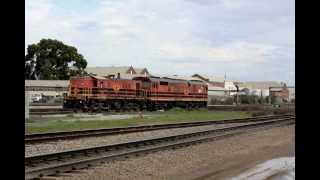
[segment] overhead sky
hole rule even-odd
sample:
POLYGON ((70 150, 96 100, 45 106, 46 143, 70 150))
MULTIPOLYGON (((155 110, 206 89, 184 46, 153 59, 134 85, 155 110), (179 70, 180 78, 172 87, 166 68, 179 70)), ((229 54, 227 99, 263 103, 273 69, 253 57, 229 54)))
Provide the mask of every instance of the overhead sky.
POLYGON ((286 82, 290 85, 295 85, 295 0, 26 0, 26 45, 39 42, 40 39, 45 38, 57 39, 69 45, 75 46, 78 50, 88 60, 88 66, 121 66, 146 67, 151 73, 166 74, 190 75, 195 73, 222 76, 226 74, 228 78, 249 81, 266 81, 273 80, 286 82))

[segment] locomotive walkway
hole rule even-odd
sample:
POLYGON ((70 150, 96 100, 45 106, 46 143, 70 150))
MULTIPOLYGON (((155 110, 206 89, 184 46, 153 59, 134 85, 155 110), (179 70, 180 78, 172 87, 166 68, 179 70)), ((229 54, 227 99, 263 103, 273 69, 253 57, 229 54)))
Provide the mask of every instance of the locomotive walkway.
POLYGON ((255 121, 245 122, 241 125, 236 125, 229 127, 206 131, 200 131, 198 132, 152 139, 140 141, 135 141, 126 143, 103 146, 67 151, 58 153, 46 154, 36 156, 26 157, 25 162, 26 172, 25 170, 26 179, 31 179, 41 177, 56 175, 60 173, 70 172, 85 168, 112 160, 127 158, 134 156, 138 156, 149 153, 167 149, 173 149, 203 142, 210 141, 251 131, 255 131, 268 128, 293 124, 295 119, 295 116, 289 116, 277 117, 273 116, 273 118, 255 121))

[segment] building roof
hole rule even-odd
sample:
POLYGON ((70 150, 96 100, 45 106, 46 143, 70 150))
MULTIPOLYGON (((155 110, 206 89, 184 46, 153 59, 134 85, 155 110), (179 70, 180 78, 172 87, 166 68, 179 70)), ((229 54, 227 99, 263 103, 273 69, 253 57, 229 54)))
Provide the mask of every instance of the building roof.
POLYGON ((205 81, 214 82, 224 82, 226 79, 224 77, 218 76, 207 75, 201 74, 202 75, 198 74, 195 74, 191 77, 193 77, 205 80, 205 81))
POLYGON ((252 81, 250 82, 246 82, 238 83, 239 88, 257 89, 269 89, 271 87, 280 87, 284 86, 284 83, 275 81, 252 81))
POLYGON ((216 86, 208 86, 208 91, 225 91, 225 88, 216 86))
POLYGON ((167 76, 162 76, 163 78, 176 79, 184 80, 195 81, 199 81, 203 82, 203 80, 193 77, 189 76, 174 75, 165 75, 167 76))
POLYGON ((28 87, 68 87, 69 83, 69 80, 25 80, 25 86, 28 87))
POLYGON ((270 87, 270 91, 282 91, 284 89, 281 87, 270 87))
POLYGON ((120 75, 124 77, 131 78, 131 76, 125 76, 125 74, 129 74, 129 75, 131 74, 127 72, 132 68, 136 73, 142 75, 144 70, 148 72, 149 71, 145 68, 135 68, 131 66, 110 66, 108 67, 88 67, 85 69, 87 73, 92 74, 96 74, 94 75, 100 76, 117 75, 119 72, 120 74, 120 75))

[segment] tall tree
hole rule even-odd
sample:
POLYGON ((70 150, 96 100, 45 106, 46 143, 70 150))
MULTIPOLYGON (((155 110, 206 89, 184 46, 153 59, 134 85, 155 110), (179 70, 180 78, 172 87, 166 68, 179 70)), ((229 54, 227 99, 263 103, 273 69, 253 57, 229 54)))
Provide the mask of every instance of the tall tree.
POLYGON ((67 45, 62 42, 57 40, 47 39, 42 39, 39 43, 35 44, 28 45, 27 51, 27 55, 25 57, 25 78, 28 79, 58 80, 66 80, 75 75, 83 74, 85 73, 84 69, 87 67, 87 62, 82 55, 78 53, 76 48, 72 46, 67 45))

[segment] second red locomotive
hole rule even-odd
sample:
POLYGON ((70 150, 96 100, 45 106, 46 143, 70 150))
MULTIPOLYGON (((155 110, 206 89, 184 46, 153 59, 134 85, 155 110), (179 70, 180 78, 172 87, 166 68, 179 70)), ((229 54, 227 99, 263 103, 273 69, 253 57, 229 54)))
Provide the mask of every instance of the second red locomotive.
POLYGON ((173 107, 192 108, 203 108, 207 106, 208 88, 204 82, 197 80, 185 80, 165 78, 155 77, 136 77, 131 80, 111 78, 110 77, 92 76, 84 76, 80 77, 73 77, 70 79, 69 92, 67 97, 65 97, 64 104, 64 108, 85 111, 97 111, 120 110, 146 110, 169 109, 173 107))

